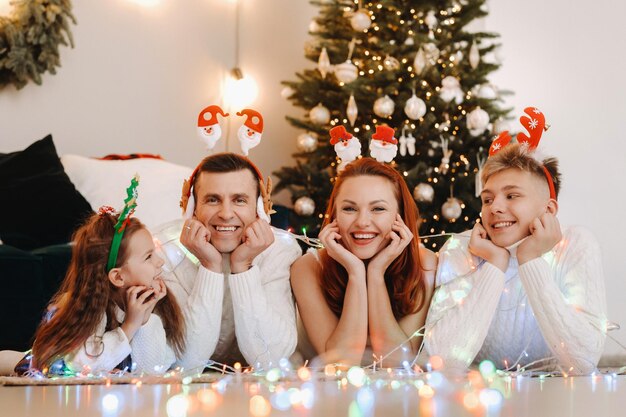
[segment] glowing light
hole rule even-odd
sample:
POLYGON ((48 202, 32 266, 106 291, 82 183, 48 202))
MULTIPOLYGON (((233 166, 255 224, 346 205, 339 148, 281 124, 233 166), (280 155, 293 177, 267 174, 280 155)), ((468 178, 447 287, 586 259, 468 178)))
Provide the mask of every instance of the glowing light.
POLYGON ((224 98, 227 108, 240 109, 249 106, 256 98, 258 94, 258 87, 254 79, 242 73, 240 69, 235 68, 227 78, 226 81, 224 93, 224 98))
POLYGON ((314 391, 314 385, 311 383, 304 383, 301 388, 301 403, 304 408, 309 409, 313 408, 315 398, 314 391))
POLYGON ((468 393, 463 397, 463 402, 464 406, 470 410, 472 410, 479 406, 480 402, 478 396, 474 393, 468 393))
POLYGON ((433 388, 428 385, 424 385, 418 389, 418 394, 420 397, 425 399, 429 399, 433 397, 435 393, 433 388))
POLYGON ((485 360, 481 362, 479 366, 479 370, 483 377, 487 379, 493 377, 496 371, 496 367, 495 367, 494 363, 488 360, 485 360))
POLYGON ((263 396, 259 395, 255 395, 250 399, 249 408, 250 414, 254 417, 265 417, 269 415, 271 411, 271 405, 263 396))
POLYGON ((366 378, 365 372, 362 367, 355 366, 351 367, 347 373, 347 378, 350 383, 356 387, 360 387, 364 385, 366 378))
POLYGON ((276 382, 281 377, 281 373, 279 369, 275 368, 273 368, 267 372, 266 377, 267 381, 272 382, 276 382))
POLYGON ((221 401, 221 397, 216 393, 212 390, 208 389, 201 389, 197 394, 198 399, 203 406, 203 411, 211 411, 217 408, 221 401))
POLYGON ((271 398, 271 406, 279 410, 284 411, 288 410, 291 406, 290 395, 288 391, 282 391, 274 394, 271 398))
POLYGON ((429 361, 431 366, 433 370, 438 370, 443 368, 444 364, 444 363, 443 359, 439 356, 434 355, 432 356, 431 356, 429 361))
POLYGON ((369 415, 374 405, 375 397, 371 389, 367 388, 361 388, 358 392, 356 396, 356 401, 360 409, 365 415, 369 415))
POLYGON ((430 385, 435 388, 437 388, 441 387, 444 381, 444 379, 443 375, 439 372, 433 372, 428 375, 428 379, 429 385, 430 385))
POLYGON ((499 391, 492 389, 483 389, 479 395, 479 400, 485 407, 490 408, 495 408, 500 406, 503 398, 501 393, 499 391))
POLYGON ((104 396, 101 401, 103 410, 106 413, 115 413, 117 410, 119 406, 120 401, 117 395, 112 393, 109 393, 104 396))
POLYGON ((189 406, 189 401, 187 397, 183 394, 175 395, 168 400, 166 405, 166 409, 168 417, 186 417, 189 406))
POLYGON ((300 380, 305 381, 307 381, 311 379, 311 373, 309 369, 305 367, 302 367, 298 369, 297 374, 300 380))
POLYGON ((350 404, 348 412, 348 417, 363 417, 364 415, 359 407, 359 405, 354 401, 350 404))
POLYGON ((11 0, 0 0, 0 16, 8 16, 12 13, 13 7, 10 3, 11 0))
POLYGON ((336 372, 336 369, 334 365, 332 364, 327 364, 324 368, 324 372, 326 376, 334 376, 336 372))

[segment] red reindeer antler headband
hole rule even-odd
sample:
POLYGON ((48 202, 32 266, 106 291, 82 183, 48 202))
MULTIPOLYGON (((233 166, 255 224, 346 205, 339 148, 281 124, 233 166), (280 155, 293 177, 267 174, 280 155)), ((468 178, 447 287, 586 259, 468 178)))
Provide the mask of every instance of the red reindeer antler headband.
MULTIPOLYGON (((518 143, 527 146, 530 151, 535 151, 539 143, 543 133, 549 127, 545 122, 545 116, 540 110, 534 107, 528 107, 524 109, 525 114, 520 117, 520 121, 527 131, 528 135, 522 132, 518 133, 516 137, 518 143)), ((508 131, 503 131, 492 143, 489 150, 489 156, 491 157, 511 142, 512 138, 508 131)), ((550 192, 550 198, 556 200, 556 195, 554 183, 551 175, 541 160, 539 161, 546 177, 550 192)))

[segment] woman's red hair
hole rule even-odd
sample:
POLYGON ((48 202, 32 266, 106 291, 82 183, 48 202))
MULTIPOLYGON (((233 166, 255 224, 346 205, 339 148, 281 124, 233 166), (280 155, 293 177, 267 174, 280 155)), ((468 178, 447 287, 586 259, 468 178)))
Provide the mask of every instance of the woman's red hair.
MULTIPOLYGON (((419 253, 419 213, 411 194, 404 180, 396 170, 370 158, 361 158, 347 165, 337 178, 329 200, 325 217, 322 228, 335 219, 336 207, 336 199, 344 182, 349 178, 361 176, 377 176, 387 179, 393 187, 401 216, 404 222, 411 231, 414 237, 405 249, 392 263, 385 272, 385 281, 393 313, 396 318, 400 318, 418 311, 425 305, 425 284, 421 267, 419 253)), ((325 251, 321 251, 321 262, 322 266, 321 287, 328 305, 337 316, 341 316, 348 279, 347 271, 325 251)))

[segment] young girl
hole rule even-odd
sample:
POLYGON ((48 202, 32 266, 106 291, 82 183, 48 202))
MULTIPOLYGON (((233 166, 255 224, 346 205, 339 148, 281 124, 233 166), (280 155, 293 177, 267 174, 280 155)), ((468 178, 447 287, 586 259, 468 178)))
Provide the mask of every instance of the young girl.
MULTIPOLYGON (((339 175, 330 198, 322 231, 319 236, 325 249, 306 254, 292 265, 291 280, 300 315, 311 343, 318 354, 325 354, 327 359, 353 363, 371 362, 372 357, 364 354, 369 344, 377 358, 386 355, 404 342, 424 325, 433 287, 436 259, 432 252, 419 246, 417 235, 418 223, 418 211, 405 182, 395 170, 370 158, 363 158, 349 164, 339 175)), ((415 337, 384 360, 385 365, 398 365, 415 357, 421 343, 421 338, 415 337)))
POLYGON ((107 372, 115 369, 151 373, 167 371, 184 349, 185 326, 181 310, 161 279, 163 260, 156 254, 151 234, 136 218, 130 218, 129 213, 135 206, 128 203, 121 215, 106 207, 90 217, 74 234, 72 258, 65 278, 59 290, 51 301, 47 319, 38 327, 31 355, 25 357, 31 362, 22 361, 16 368, 17 373, 33 368, 47 375, 73 375, 77 373, 90 373, 107 372))

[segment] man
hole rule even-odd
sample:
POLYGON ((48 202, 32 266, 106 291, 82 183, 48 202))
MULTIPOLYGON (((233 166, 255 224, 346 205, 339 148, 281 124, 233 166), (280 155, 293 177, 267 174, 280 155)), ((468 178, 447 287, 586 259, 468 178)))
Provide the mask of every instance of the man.
POLYGON ((289 275, 290 266, 301 253, 299 246, 293 237, 286 232, 271 228, 264 213, 261 195, 262 177, 256 166, 243 156, 230 153, 222 153, 205 158, 193 174, 182 202, 187 214, 179 240, 199 261, 198 267, 188 259, 165 278, 169 289, 173 292, 185 312, 187 323, 187 350, 178 363, 185 368, 202 370, 208 360, 231 365, 236 362, 247 363, 257 368, 267 369, 277 365, 280 358, 287 358, 294 352, 297 339, 295 308, 290 286, 289 275))

